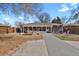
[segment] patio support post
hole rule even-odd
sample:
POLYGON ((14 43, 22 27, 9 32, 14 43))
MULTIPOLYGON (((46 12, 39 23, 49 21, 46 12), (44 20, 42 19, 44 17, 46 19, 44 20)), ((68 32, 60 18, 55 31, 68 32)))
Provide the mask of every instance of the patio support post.
POLYGON ((52 25, 51 27, 51 33, 52 31, 52 25))
POLYGON ((23 27, 23 34, 24 32, 24 25, 23 27))
POLYGON ((33 32, 33 28, 32 26, 32 30, 33 32))

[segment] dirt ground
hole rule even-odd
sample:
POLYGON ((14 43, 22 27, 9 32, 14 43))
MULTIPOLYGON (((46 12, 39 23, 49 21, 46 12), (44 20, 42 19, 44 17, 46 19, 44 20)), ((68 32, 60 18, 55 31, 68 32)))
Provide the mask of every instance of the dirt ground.
POLYGON ((79 41, 79 35, 75 34, 67 34, 69 35, 63 34, 56 34, 54 35, 62 40, 74 41, 79 41))
POLYGON ((73 34, 68 37, 72 37, 73 40, 75 41, 79 41, 79 35, 73 34))
POLYGON ((0 34, 0 55, 6 55, 11 51, 18 47, 20 46, 18 45, 20 45, 24 42, 28 41, 29 40, 37 40, 42 39, 42 35, 40 34, 37 35, 37 33, 33 33, 32 35, 24 34, 0 34))

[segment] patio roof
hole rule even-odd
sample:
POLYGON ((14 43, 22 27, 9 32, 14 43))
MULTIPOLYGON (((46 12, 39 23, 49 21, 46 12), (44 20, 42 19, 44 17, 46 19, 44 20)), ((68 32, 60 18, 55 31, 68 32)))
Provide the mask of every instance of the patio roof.
POLYGON ((68 25, 63 25, 66 26, 79 26, 79 24, 66 24, 68 25))
POLYGON ((25 27, 26 26, 49 26, 54 25, 59 26, 63 24, 50 23, 29 23, 27 24, 22 25, 25 27))

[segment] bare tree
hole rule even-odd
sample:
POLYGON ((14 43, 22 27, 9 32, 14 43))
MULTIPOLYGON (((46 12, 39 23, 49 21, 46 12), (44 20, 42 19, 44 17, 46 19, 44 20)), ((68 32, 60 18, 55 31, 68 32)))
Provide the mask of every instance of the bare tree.
MULTIPOLYGON (((12 4, 12 11, 14 14, 18 16, 22 14, 22 12, 24 16, 24 20, 27 21, 26 15, 27 17, 28 14, 33 15, 35 15, 41 11, 40 4, 36 4, 28 3, 20 3, 18 4, 12 4)), ((23 27, 23 26, 22 25, 22 27, 23 27)), ((23 30, 23 32, 24 32, 24 31, 23 30)))
POLYGON ((7 13, 8 11, 8 14, 10 10, 14 15, 18 17, 22 15, 23 13, 24 20, 27 21, 27 15, 31 15, 31 16, 39 14, 40 11, 42 10, 41 5, 41 4, 28 3, 1 3, 0 5, 0 9, 2 12, 7 13))
POLYGON ((78 7, 72 10, 73 18, 74 19, 78 19, 79 17, 79 6, 76 6, 78 7))
POLYGON ((68 18, 68 17, 65 16, 61 18, 62 24, 65 24, 67 22, 68 18))
POLYGON ((77 20, 79 17, 79 6, 77 6, 77 8, 71 10, 71 15, 67 21, 65 22, 67 23, 71 20, 77 20))
POLYGON ((22 33, 24 29, 23 28, 23 22, 21 22, 17 21, 15 24, 16 26, 20 28, 20 29, 22 33))
POLYGON ((24 20, 26 20, 26 17, 29 13, 31 15, 35 15, 39 12, 41 11, 41 7, 39 6, 42 4, 38 4, 26 3, 17 3, 19 4, 16 3, 14 4, 12 4, 12 12, 16 15, 18 16, 22 14, 23 12, 24 16, 24 20))
POLYGON ((6 3, 0 3, 0 11, 5 14, 9 12, 8 7, 9 9, 10 4, 6 3))
POLYGON ((10 23, 4 20, 3 22, 5 25, 10 26, 10 23))
POLYGON ((5 13, 9 13, 9 11, 10 11, 17 16, 21 16, 22 12, 24 15, 24 20, 26 20, 26 16, 29 14, 30 15, 35 15, 39 14, 42 9, 42 4, 37 3, 39 4, 35 3, 0 3, 0 11, 4 12, 5 13))
POLYGON ((58 16, 52 20, 52 23, 62 24, 62 21, 60 17, 58 16))
POLYGON ((55 17, 52 21, 52 23, 57 23, 57 21, 55 17))
POLYGON ((48 13, 44 12, 45 13, 42 13, 37 16, 40 22, 43 23, 49 23, 50 21, 50 15, 48 13))

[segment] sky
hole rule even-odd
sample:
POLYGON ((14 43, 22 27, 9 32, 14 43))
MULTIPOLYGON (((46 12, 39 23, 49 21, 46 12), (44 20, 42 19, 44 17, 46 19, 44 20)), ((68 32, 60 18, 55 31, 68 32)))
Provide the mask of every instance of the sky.
MULTIPOLYGON (((79 4, 77 3, 45 3, 44 2, 42 11, 45 12, 46 12, 50 15, 51 19, 51 20, 56 17, 58 16, 61 17, 67 16, 67 17, 71 16, 71 11, 72 9, 77 7, 79 4)), ((12 25, 14 26, 15 22, 20 20, 23 21, 23 16, 19 16, 18 19, 14 16, 16 15, 13 15, 10 11, 10 15, 3 14, 2 15, 0 11, 0 23, 2 23, 4 21, 8 22, 12 25)), ((31 17, 30 17, 28 22, 32 22, 37 20, 34 18, 34 19, 31 17)))
POLYGON ((54 3, 52 4, 44 4, 44 11, 49 13, 51 16, 51 17, 62 16, 70 16, 71 15, 71 11, 72 9, 77 7, 79 4, 75 3, 69 3, 71 4, 67 3, 54 3))

